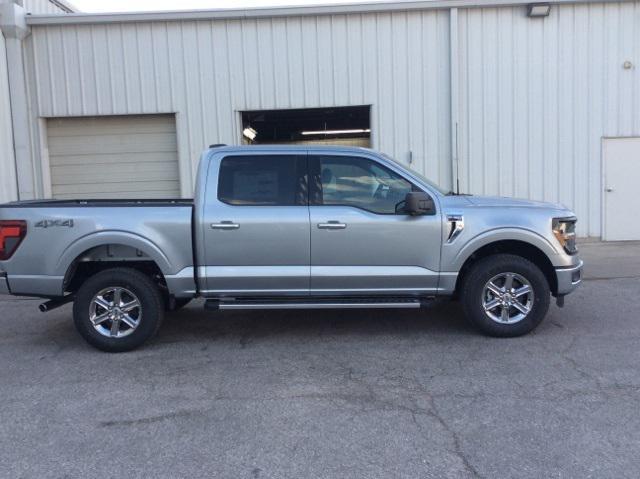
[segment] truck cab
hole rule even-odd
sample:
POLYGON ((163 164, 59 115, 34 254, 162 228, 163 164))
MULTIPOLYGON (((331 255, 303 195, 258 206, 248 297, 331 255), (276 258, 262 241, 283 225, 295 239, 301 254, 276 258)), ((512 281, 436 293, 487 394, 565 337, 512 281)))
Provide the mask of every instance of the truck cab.
POLYGON ((247 148, 219 148, 203 159, 201 164, 207 169, 200 175, 196 207, 201 241, 197 243, 197 260, 201 267, 202 295, 222 299, 252 296, 346 297, 371 296, 414 296, 436 295, 439 290, 440 254, 443 224, 439 212, 439 192, 398 169, 398 165, 365 149, 251 147, 247 148), (426 209, 412 213, 407 210, 406 195, 421 193, 426 209))

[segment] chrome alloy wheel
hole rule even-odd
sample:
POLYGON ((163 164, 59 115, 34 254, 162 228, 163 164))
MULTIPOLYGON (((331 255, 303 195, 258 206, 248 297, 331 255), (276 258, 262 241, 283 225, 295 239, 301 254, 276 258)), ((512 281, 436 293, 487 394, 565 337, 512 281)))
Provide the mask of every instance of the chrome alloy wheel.
POLYGON ((142 308, 139 300, 130 290, 120 287, 110 287, 104 289, 94 296, 90 304, 89 313, 91 323, 96 331, 104 336, 112 338, 120 338, 130 335, 139 325, 142 318, 142 308))
POLYGON ((482 297, 482 304, 485 314, 492 320, 501 324, 514 324, 526 318, 530 312, 532 308, 534 300, 534 294, 533 289, 529 281, 520 274, 509 272, 497 274, 487 282, 484 287, 482 297))

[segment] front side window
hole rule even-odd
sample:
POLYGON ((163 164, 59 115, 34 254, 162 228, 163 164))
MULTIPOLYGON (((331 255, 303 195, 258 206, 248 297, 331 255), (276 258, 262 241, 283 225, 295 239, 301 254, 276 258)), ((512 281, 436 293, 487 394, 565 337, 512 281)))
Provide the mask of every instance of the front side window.
POLYGON ((223 159, 220 167, 218 187, 218 199, 227 204, 243 206, 290 206, 307 204, 306 167, 306 159, 293 155, 252 155, 250 156, 230 156, 223 159))
POLYGON ((393 214, 402 212, 402 204, 407 193, 415 190, 411 183, 399 175, 385 167, 371 160, 360 157, 334 156, 314 156, 310 162, 311 173, 314 187, 311 205, 333 205, 352 206, 380 214, 393 214))

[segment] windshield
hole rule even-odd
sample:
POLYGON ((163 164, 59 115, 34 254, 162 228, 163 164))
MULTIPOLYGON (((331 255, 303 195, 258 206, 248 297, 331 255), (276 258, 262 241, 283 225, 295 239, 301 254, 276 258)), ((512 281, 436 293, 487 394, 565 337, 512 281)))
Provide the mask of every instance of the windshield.
POLYGON ((404 165, 385 154, 381 154, 385 159, 392 162, 400 167, 404 170, 409 172, 423 182, 433 188, 439 192, 444 195, 448 194, 449 190, 444 189, 439 186, 431 180, 426 177, 420 173, 412 169, 408 168, 404 165))

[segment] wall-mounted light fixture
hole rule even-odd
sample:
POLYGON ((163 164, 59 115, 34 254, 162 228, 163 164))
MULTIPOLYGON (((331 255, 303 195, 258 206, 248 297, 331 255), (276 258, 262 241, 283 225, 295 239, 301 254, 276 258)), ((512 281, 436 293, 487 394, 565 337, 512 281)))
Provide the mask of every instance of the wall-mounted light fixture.
POLYGON ((254 129, 250 127, 248 127, 243 130, 243 135, 247 138, 252 141, 257 137, 257 131, 254 129))
POLYGON ((550 4, 544 3, 539 3, 537 4, 531 4, 527 5, 527 16, 534 18, 541 17, 545 17, 549 16, 550 12, 550 4))

